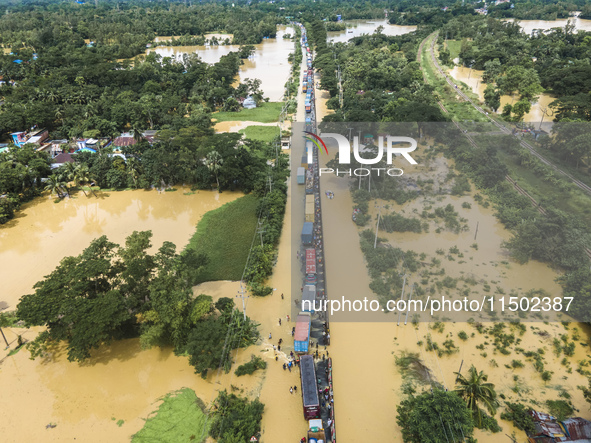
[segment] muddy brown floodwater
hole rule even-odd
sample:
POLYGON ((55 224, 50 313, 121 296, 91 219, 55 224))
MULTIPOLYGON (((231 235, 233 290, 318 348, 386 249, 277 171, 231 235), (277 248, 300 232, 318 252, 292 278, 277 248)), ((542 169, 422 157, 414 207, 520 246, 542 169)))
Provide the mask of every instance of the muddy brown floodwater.
MULTIPOLYGON (((276 39, 265 39, 262 43, 254 45, 256 51, 252 57, 243 61, 238 75, 241 81, 247 78, 261 80, 261 87, 265 97, 269 97, 270 101, 280 101, 284 94, 284 86, 289 77, 291 66, 288 60, 289 54, 294 51, 294 40, 282 38, 286 34, 294 34, 294 27, 279 25, 276 39)), ((153 52, 165 57, 181 58, 184 53, 197 53, 203 61, 211 64, 217 62, 222 56, 240 50, 240 45, 195 46, 158 46, 147 50, 148 54, 153 52)), ((221 42, 227 37, 233 39, 231 34, 215 34, 221 42)), ((171 38, 157 37, 157 40, 166 40, 171 38)), ((213 34, 209 34, 205 37, 210 38, 213 34)))
MULTIPOLYGON (((456 66, 447 72, 455 79, 466 84, 471 88, 472 92, 478 95, 480 101, 484 102, 484 94, 487 84, 482 81, 482 76, 484 71, 469 68, 461 66, 456 66)), ((524 115, 523 121, 528 122, 551 122, 552 118, 550 114, 549 104, 556 99, 548 94, 541 93, 536 102, 532 104, 530 112, 524 115)), ((518 99, 504 94, 501 98, 501 105, 496 113, 501 113, 505 104, 514 104, 518 99)))
POLYGON ((575 32, 579 30, 587 31, 591 30, 591 20, 585 19, 581 19, 577 17, 571 17, 568 19, 546 20, 521 20, 507 19, 506 21, 510 22, 517 21, 522 29, 523 32, 529 35, 535 30, 549 30, 553 28, 564 28, 569 23, 574 26, 575 32))
MULTIPOLYGON (((508 22, 517 21, 522 29, 523 32, 529 35, 535 30, 542 30, 546 31, 555 28, 563 28, 569 23, 575 27, 575 31, 580 30, 587 31, 591 30, 591 20, 581 19, 577 17, 572 17, 568 19, 552 20, 519 20, 507 19, 508 22)), ((448 71, 453 78, 466 84, 472 89, 472 92, 478 95, 480 101, 484 102, 484 90, 488 84, 482 82, 482 75, 484 71, 472 69, 461 66, 457 66, 448 71)), ((552 118, 549 104, 556 99, 550 95, 541 93, 537 101, 531 105, 531 110, 524 117, 523 121, 531 123, 540 122, 550 122, 552 118)), ((515 97, 505 95, 501 97, 501 104, 497 112, 501 113, 505 104, 512 104, 516 101, 515 97)))
POLYGON ((387 20, 383 19, 381 20, 348 20, 343 22, 350 26, 344 31, 333 31, 327 32, 327 40, 334 43, 341 42, 346 42, 352 38, 360 36, 364 34, 373 34, 378 27, 383 27, 382 34, 390 36, 394 36, 401 35, 412 32, 416 30, 416 26, 409 26, 391 25, 387 20))
MULTIPOLYGON (((76 439, 88 442, 125 442, 143 426, 143 419, 158 406, 157 399, 172 390, 188 387, 195 390, 204 401, 210 402, 220 388, 229 387, 227 376, 218 380, 213 376, 205 380, 194 374, 186 358, 174 356, 171 349, 140 351, 138 339, 119 341, 98 350, 88 362, 82 365, 68 362, 61 347, 44 359, 30 360, 28 350, 23 350, 0 362, 0 409, 4 414, 0 424, 0 432, 3 441, 59 441, 76 439), (49 422, 58 425, 53 429, 44 428, 49 422), (116 420, 125 420, 121 428, 116 425, 116 420)), ((78 254, 95 238, 104 234, 119 244, 135 230, 153 230, 152 242, 154 251, 165 241, 173 241, 179 250, 187 244, 203 214, 239 197, 241 193, 200 191, 184 196, 189 189, 178 186, 176 192, 136 191, 100 193, 99 198, 79 196, 57 203, 47 197, 39 198, 24 206, 17 218, 0 228, 0 265, 4 275, 2 299, 13 310, 20 296, 31 291, 34 284, 54 269, 64 256, 78 254)), ((31 341, 41 329, 26 330, 7 328, 5 332, 13 348, 18 334, 31 341)), ((230 381, 248 393, 261 383, 260 375, 230 381)), ((250 358, 250 353, 243 355, 239 352, 236 357, 239 363, 250 358)), ((234 283, 230 294, 237 292, 238 285, 234 283)))
MULTIPOLYGON (((589 361, 589 327, 572 321, 567 329, 560 323, 525 322, 526 330, 518 346, 527 351, 545 350, 544 369, 552 372, 552 380, 545 384, 529 360, 512 348, 509 356, 496 351, 488 335, 481 335, 470 324, 463 322, 445 322, 443 333, 432 330, 433 323, 419 323, 416 328, 411 324, 396 326, 396 317, 386 315, 390 322, 336 321, 337 317, 332 318, 330 355, 334 361, 335 407, 337 434, 347 441, 396 441, 400 439, 400 429, 395 420, 397 406, 404 397, 401 388, 404 382, 393 357, 403 351, 417 353, 431 371, 431 381, 439 383, 450 389, 454 389, 455 373, 462 366, 463 375, 472 364, 486 373, 499 394, 505 394, 507 401, 537 402, 539 409, 547 411, 546 400, 554 400, 569 395, 574 406, 580 410, 574 414, 589 419, 591 415, 578 385, 587 385, 587 377, 575 371, 579 361, 589 361), (575 355, 568 358, 568 366, 561 364, 563 355, 557 358, 553 352, 553 340, 566 333, 573 339, 575 327, 580 335, 576 345, 575 355), (449 356, 438 356, 417 343, 425 341, 428 334, 440 345, 447 339, 454 340, 457 352, 449 356), (521 360, 523 368, 511 368, 512 360, 521 360), (469 337, 465 342, 458 338, 459 331, 465 331, 469 337)), ((454 277, 467 275, 493 282, 508 293, 512 288, 522 293, 530 289, 543 289, 552 294, 560 294, 560 289, 554 280, 558 274, 546 265, 536 262, 520 265, 511 260, 500 244, 511 236, 494 216, 494 209, 478 206, 471 194, 460 198, 447 196, 438 201, 433 197, 434 208, 451 203, 467 222, 469 231, 458 234, 444 231, 438 235, 432 226, 428 234, 394 233, 390 234, 380 231, 380 236, 388 239, 393 246, 425 253, 431 258, 439 248, 446 250, 455 245, 466 255, 466 263, 442 261, 447 275, 454 277), (475 225, 479 222, 478 251, 472 248, 475 225), (471 202, 472 209, 461 208, 463 202, 471 202)), ((326 271, 329 298, 377 299, 368 287, 370 282, 359 243, 359 230, 351 220, 353 204, 348 187, 348 180, 330 175, 321 176, 321 189, 334 191, 334 199, 322 199, 325 245, 326 271)), ((493 443, 515 431, 519 442, 525 442, 525 434, 499 418, 499 412, 496 417, 503 430, 500 435, 475 429, 475 436, 480 442, 493 443)), ((389 201, 390 210, 396 209, 410 216, 415 208, 422 208, 423 200, 417 200, 401 207, 389 201)), ((448 161, 440 159, 434 162, 436 169, 448 165, 448 161)), ((418 172, 430 171, 431 165, 420 166, 418 172)), ((420 276, 409 276, 409 282, 420 282, 420 276)), ((329 157, 320 155, 320 161, 326 163, 329 157)), ((370 206, 375 217, 377 211, 371 201, 370 206)), ((369 229, 375 228, 375 218, 370 224, 369 229)))
POLYGON ((78 255, 92 240, 104 234, 112 241, 120 244, 135 230, 153 230, 152 242, 154 251, 161 246, 163 241, 173 241, 179 251, 185 247, 194 231, 197 223, 203 214, 239 197, 240 193, 197 191, 187 196, 191 189, 178 186, 177 191, 171 192, 146 191, 100 192, 97 198, 79 193, 73 198, 54 203, 54 199, 47 196, 38 198, 24 206, 15 219, 0 227, 0 265, 4 275, 11 276, 3 282, 3 291, 0 299, 13 310, 22 294, 30 293, 34 284, 52 271, 65 256, 78 255))

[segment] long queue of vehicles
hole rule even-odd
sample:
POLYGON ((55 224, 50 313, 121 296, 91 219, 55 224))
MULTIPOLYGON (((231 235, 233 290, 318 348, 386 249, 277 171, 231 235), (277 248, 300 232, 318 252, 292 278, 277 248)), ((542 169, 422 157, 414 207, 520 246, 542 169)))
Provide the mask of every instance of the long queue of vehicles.
MULTIPOLYGON (((305 152, 297 171, 297 185, 305 185, 304 224, 301 236, 301 242, 305 249, 304 275, 302 289, 301 312, 297 315, 294 336, 294 351, 299 355, 300 363, 301 388, 304 418, 309 421, 307 439, 308 443, 323 443, 327 441, 327 435, 324 429, 322 417, 321 402, 318 386, 325 370, 317 374, 314 356, 309 354, 311 350, 310 341, 312 329, 312 317, 319 288, 325 290, 324 281, 319 281, 317 271, 322 255, 321 244, 317 239, 321 234, 320 200, 317 194, 319 178, 316 169, 317 155, 314 151, 313 143, 307 141, 305 145, 305 152), (314 158, 313 164, 308 164, 308 158, 314 158), (316 154, 308 156, 309 153, 316 154)), ((314 74, 312 66, 312 54, 307 41, 306 29, 302 24, 298 24, 301 31, 301 38, 302 50, 305 51, 307 63, 303 81, 302 90, 305 94, 305 130, 311 132, 315 131, 314 74)), ((329 420, 328 426, 331 430, 331 441, 336 442, 333 420, 329 420)), ((329 389, 332 393, 332 384, 329 389)))

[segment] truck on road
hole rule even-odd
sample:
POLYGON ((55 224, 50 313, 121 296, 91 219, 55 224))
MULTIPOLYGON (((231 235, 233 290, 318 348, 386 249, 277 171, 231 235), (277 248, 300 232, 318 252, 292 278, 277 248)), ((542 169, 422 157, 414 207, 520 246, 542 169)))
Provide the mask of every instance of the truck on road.
POLYGON ((323 428, 322 419, 314 419, 309 421, 309 427, 307 435, 307 439, 308 443, 326 443, 326 434, 323 428))
POLYGON ((300 358, 300 367, 301 389, 303 404, 303 410, 305 420, 315 419, 320 417, 320 405, 316 374, 314 360, 313 356, 309 355, 302 355, 300 358))
POLYGON ((307 354, 309 347, 310 330, 311 324, 311 314, 308 312, 300 312, 297 317, 295 330, 294 337, 294 351, 299 354, 307 354))

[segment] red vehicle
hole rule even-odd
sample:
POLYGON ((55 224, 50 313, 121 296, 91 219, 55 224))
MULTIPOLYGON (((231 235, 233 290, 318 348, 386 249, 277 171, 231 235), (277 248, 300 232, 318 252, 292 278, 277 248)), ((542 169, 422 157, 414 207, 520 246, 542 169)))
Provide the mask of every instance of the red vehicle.
POLYGON ((308 420, 320 417, 320 406, 314 361, 313 355, 301 355, 300 360, 301 390, 302 394, 304 418, 308 420))
POLYGON ((311 248, 307 249, 306 250, 306 274, 316 274, 316 253, 315 249, 311 248))

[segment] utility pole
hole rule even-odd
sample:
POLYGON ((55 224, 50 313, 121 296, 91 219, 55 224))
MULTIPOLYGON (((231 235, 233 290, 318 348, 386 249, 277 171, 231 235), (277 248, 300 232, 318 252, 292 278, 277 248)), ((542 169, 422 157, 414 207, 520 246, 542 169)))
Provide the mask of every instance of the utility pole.
POLYGON ((378 219, 377 218, 376 229, 374 243, 374 249, 375 249, 377 245, 377 241, 378 229, 380 219, 381 211, 381 206, 379 206, 378 219))
MULTIPOLYGON (((402 291, 401 296, 401 300, 404 300, 404 294, 406 279, 406 273, 404 276, 402 291)), ((399 311, 398 322, 397 321, 397 325, 398 327, 400 323, 401 311, 399 311)))
MULTIPOLYGON (((410 309, 410 303, 409 303, 408 308, 406 314, 404 325, 406 325, 408 320, 408 317, 410 309)), ((412 298, 413 292, 415 285, 414 283, 413 283, 409 297, 409 302, 410 302, 412 298)))
POLYGON ((260 220, 256 231, 256 232, 260 234, 261 248, 265 247, 264 246, 263 243, 263 239, 262 235, 266 230, 263 229, 262 223, 260 220))
POLYGON ((5 336, 3 330, 2 332, 2 328, 0 328, 0 333, 2 336, 6 344, 6 348, 9 348, 9 344, 5 336))
POLYGON ((245 296, 245 288, 244 290, 243 282, 241 282, 240 285, 240 290, 236 296, 236 297, 240 297, 242 299, 243 311, 243 315, 245 322, 246 320, 246 316, 245 309, 246 311, 245 302, 245 298, 248 298, 248 296, 245 296))

